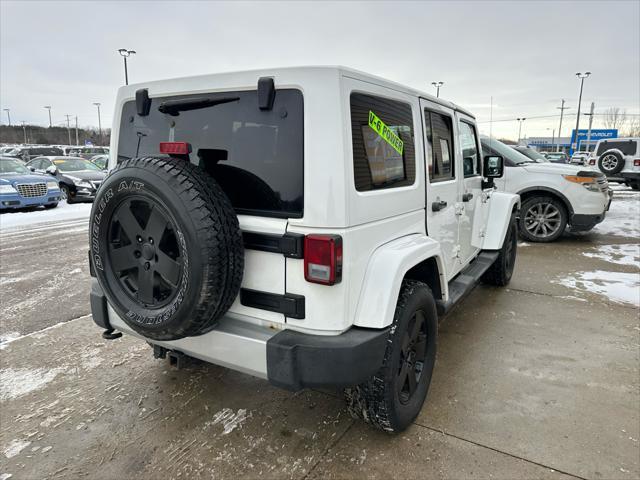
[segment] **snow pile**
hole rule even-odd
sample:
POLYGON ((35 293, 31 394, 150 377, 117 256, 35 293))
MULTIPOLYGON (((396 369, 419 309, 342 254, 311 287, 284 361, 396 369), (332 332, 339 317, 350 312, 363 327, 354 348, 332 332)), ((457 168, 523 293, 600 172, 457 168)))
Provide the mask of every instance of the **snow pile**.
POLYGON ((6 458, 11 458, 17 455, 25 448, 31 444, 31 441, 21 440, 16 440, 14 439, 3 451, 6 458))
POLYGON ((612 245, 606 245, 598 246, 595 252, 583 252, 583 255, 592 258, 597 258, 607 262, 625 265, 635 266, 636 268, 640 268, 640 244, 614 244, 612 245))
POLYGON ((630 190, 620 190, 614 192, 613 200, 611 204, 610 209, 607 213, 604 221, 595 227, 595 231, 602 234, 609 235, 614 235, 633 238, 640 238, 640 193, 630 190))
POLYGON ((57 208, 48 210, 40 209, 32 211, 11 211, 0 213, 0 232, 4 232, 44 223, 86 219, 88 221, 92 205, 88 203, 72 204, 70 205, 65 202, 60 202, 57 208))
POLYGON ((616 303, 629 304, 638 307, 640 306, 640 273, 632 273, 612 272, 597 270, 592 272, 579 272, 574 275, 565 277, 556 282, 572 289, 588 293, 593 293, 605 296, 611 301, 616 303))

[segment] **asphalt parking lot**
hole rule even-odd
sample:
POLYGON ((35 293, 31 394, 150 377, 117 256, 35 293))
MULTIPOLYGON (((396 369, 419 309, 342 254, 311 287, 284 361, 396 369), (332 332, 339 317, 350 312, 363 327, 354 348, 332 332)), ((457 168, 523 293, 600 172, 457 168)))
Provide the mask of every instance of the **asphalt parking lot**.
POLYGON ((638 313, 640 280, 640 193, 618 188, 608 219, 589 234, 567 235, 554 244, 520 244, 515 276, 508 289, 479 286, 441 325, 438 358, 429 397, 415 424, 402 435, 391 436, 373 430, 347 416, 338 392, 308 390, 294 394, 274 388, 266 382, 216 366, 197 364, 178 371, 153 358, 149 346, 131 337, 105 342, 89 316, 86 220, 79 216, 36 225, 12 221, 11 213, 0 216, 0 298, 2 305, 0 336, 0 479, 81 478, 256 478, 545 478, 640 479, 640 321, 638 313))

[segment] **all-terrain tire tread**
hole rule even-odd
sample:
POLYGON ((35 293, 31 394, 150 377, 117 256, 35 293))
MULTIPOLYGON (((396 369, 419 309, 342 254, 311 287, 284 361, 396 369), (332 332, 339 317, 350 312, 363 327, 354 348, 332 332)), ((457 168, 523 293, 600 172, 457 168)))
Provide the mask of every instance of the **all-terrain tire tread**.
POLYGON ((149 157, 137 157, 122 161, 110 172, 109 176, 126 169, 141 169, 147 173, 152 173, 164 180, 179 197, 188 211, 195 228, 200 250, 199 255, 189 255, 205 263, 199 300, 189 322, 184 322, 183 331, 157 331, 158 336, 172 335, 191 336, 202 334, 215 328, 217 319, 228 310, 238 293, 242 279, 244 264, 244 251, 241 232, 236 214, 228 198, 212 177, 203 170, 189 162, 173 158, 149 157), (216 268, 210 268, 214 263, 216 268))

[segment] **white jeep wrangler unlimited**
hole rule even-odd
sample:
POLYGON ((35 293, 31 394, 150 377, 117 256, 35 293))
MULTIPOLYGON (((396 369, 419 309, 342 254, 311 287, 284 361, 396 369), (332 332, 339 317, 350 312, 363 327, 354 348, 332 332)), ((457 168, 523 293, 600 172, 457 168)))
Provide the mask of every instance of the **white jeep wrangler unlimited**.
POLYGON ((90 228, 90 258, 93 280, 91 299, 93 318, 110 339, 126 332, 152 343, 155 356, 176 360, 185 355, 267 379, 274 385, 293 390, 326 386, 345 388, 350 413, 390 433, 404 430, 418 414, 427 394, 435 360, 438 318, 448 312, 481 278, 497 286, 509 283, 516 258, 516 218, 519 196, 495 191, 492 178, 503 174, 503 160, 499 155, 483 159, 473 116, 451 103, 376 77, 338 67, 306 67, 201 76, 122 87, 118 93, 112 133, 110 172, 99 191, 92 210, 90 228))

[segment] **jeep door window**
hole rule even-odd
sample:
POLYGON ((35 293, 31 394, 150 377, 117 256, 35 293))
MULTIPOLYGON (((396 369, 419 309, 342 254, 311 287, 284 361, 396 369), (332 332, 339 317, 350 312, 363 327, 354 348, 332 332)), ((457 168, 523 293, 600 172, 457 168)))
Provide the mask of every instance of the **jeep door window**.
POLYGON ((451 180, 455 178, 455 165, 453 151, 453 144, 452 121, 451 117, 425 109, 424 113, 425 125, 428 147, 426 155, 427 159, 427 169, 430 182, 437 182, 451 180))
POLYGON ((459 124, 459 140, 462 151, 463 167, 463 171, 464 177, 468 177, 480 175, 481 170, 479 150, 475 128, 470 124, 462 120, 459 124))
POLYGON ((405 103, 376 96, 358 93, 352 93, 350 97, 354 176, 355 187, 359 191, 367 191, 411 185, 415 182, 415 161, 414 130, 411 106, 405 103))
POLYGON ((118 148, 118 160, 147 155, 158 156, 160 142, 188 142, 193 150, 188 159, 213 176, 229 198, 237 213, 285 218, 300 218, 303 214, 303 171, 304 161, 303 138, 303 95, 298 89, 277 89, 272 110, 259 110, 257 90, 152 98, 149 116, 138 116, 135 101, 125 103, 122 114, 118 148), (222 101, 231 97, 232 101, 222 101))

